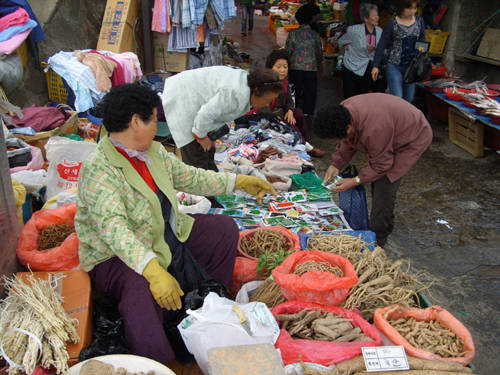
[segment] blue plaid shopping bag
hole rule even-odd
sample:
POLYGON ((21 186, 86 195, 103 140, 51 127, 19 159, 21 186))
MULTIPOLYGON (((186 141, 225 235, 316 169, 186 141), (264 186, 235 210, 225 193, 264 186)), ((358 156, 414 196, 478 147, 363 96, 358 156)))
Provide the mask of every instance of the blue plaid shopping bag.
MULTIPOLYGON (((367 204, 366 193, 364 185, 359 185, 339 193, 339 207, 343 210, 345 218, 353 230, 369 230, 369 218, 367 204)), ((353 165, 345 168, 339 175, 343 178, 355 178, 358 174, 356 167, 353 165)))

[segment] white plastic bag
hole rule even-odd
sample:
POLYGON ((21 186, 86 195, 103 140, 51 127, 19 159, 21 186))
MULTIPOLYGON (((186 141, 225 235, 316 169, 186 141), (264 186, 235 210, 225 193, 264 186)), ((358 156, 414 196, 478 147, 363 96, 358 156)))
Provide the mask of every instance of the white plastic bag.
POLYGON ((284 27, 278 27, 276 31, 276 35, 277 45, 280 47, 285 47, 286 42, 288 35, 288 31, 285 30, 284 27))
POLYGON ((179 203, 178 206, 178 212, 185 214, 194 214, 198 213, 207 214, 211 207, 211 202, 206 198, 202 196, 199 196, 182 192, 178 192, 176 195, 179 203))
POLYGON ((280 330, 271 312, 264 303, 256 302, 245 304, 240 304, 225 298, 220 297, 211 291, 205 299, 202 308, 194 311, 187 309, 188 316, 177 326, 187 348, 194 356, 199 366, 205 374, 212 374, 208 358, 208 349, 216 347, 269 343, 274 345, 279 335, 280 330), (238 305, 249 323, 252 336, 247 333, 241 324, 237 314, 233 309, 233 305, 238 305))
POLYGON ((63 191, 78 187, 78 177, 82 163, 87 157, 98 145, 92 142, 76 141, 63 137, 55 137, 51 137, 45 146, 46 150, 46 158, 50 162, 47 173, 47 197, 52 197, 63 191))
POLYGON ((236 296, 235 301, 238 303, 248 303, 250 297, 256 290, 264 281, 262 280, 258 280, 256 281, 251 281, 243 284, 242 288, 239 290, 236 296))

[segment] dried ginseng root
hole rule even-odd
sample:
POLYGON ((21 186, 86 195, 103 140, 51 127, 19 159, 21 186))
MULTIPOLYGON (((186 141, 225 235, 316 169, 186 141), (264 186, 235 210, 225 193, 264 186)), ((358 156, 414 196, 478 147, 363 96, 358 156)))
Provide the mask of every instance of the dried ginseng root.
POLYGON ((395 320, 387 320, 410 344, 419 349, 431 352, 444 358, 453 358, 460 357, 469 352, 464 350, 464 341, 446 327, 436 321, 430 320, 429 322, 419 321, 413 318, 402 318, 395 320))
POLYGON ((347 319, 340 315, 336 315, 331 312, 325 314, 320 310, 315 310, 305 309, 296 314, 285 314, 275 316, 276 320, 284 323, 281 328, 288 331, 291 336, 297 338, 321 341, 340 342, 372 341, 374 340, 364 335, 359 327, 354 327, 351 323, 353 319, 347 319))

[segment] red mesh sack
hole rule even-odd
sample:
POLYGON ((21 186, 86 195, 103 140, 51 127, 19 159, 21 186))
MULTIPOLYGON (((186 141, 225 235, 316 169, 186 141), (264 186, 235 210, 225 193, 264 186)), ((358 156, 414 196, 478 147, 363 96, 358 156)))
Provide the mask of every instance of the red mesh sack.
POLYGON ((362 347, 380 346, 381 342, 381 337, 377 329, 367 322, 359 315, 353 311, 349 311, 335 306, 326 306, 309 302, 301 301, 290 301, 279 305, 270 310, 274 316, 284 314, 294 314, 306 309, 320 309, 324 312, 332 312, 337 315, 341 314, 345 318, 352 319, 351 324, 355 327, 359 327, 365 336, 369 337, 375 341, 341 342, 333 342, 298 339, 292 338, 288 332, 282 329, 275 345, 276 349, 280 349, 283 361, 286 365, 296 363, 301 359, 305 362, 310 362, 328 366, 357 356, 362 354, 362 347))
POLYGON ((472 337, 467 328, 450 313, 439 306, 432 306, 426 309, 410 308, 410 309, 400 306, 394 311, 388 314, 387 319, 384 316, 386 312, 398 305, 394 305, 385 308, 376 310, 374 316, 374 325, 391 340, 396 345, 403 346, 407 355, 425 360, 438 361, 456 362, 465 366, 472 362, 475 355, 475 348, 472 337), (449 329, 464 341, 464 351, 470 351, 461 357, 451 358, 444 358, 440 356, 424 350, 415 347, 409 342, 393 327, 389 324, 388 319, 395 320, 402 318, 412 318, 412 316, 415 320, 428 322, 433 319, 449 329))
POLYGON ((79 259, 78 255, 79 243, 76 233, 69 235, 63 243, 58 247, 43 251, 39 251, 40 237, 38 232, 52 225, 59 224, 67 224, 74 227, 74 221, 76 213, 76 203, 69 204, 53 209, 43 210, 35 212, 30 219, 25 225, 20 236, 17 247, 17 256, 21 264, 33 271, 39 272, 60 271, 64 271, 73 269, 79 265, 79 259))
POLYGON ((288 300, 296 300, 307 301, 329 306, 337 306, 345 300, 351 287, 357 283, 358 279, 357 275, 352 265, 349 260, 338 255, 326 252, 315 250, 309 251, 302 251, 294 253, 288 256, 281 265, 275 268, 272 272, 273 277, 277 284, 281 286, 282 295, 288 300), (343 271, 345 277, 338 277, 329 272, 311 271, 301 276, 292 273, 298 265, 308 261, 327 262, 343 271))

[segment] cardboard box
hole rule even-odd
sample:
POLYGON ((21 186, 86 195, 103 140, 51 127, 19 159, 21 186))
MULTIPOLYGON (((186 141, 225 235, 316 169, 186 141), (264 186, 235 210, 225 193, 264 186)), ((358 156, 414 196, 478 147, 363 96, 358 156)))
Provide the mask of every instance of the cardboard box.
POLYGON ((63 134, 77 134, 78 130, 78 120, 76 111, 66 111, 71 113, 71 117, 67 120, 65 124, 60 127, 54 129, 49 131, 41 132, 34 135, 13 134, 18 138, 31 145, 37 147, 41 149, 43 157, 46 158, 46 150, 44 146, 48 141, 50 137, 55 136, 60 136, 63 134))
POLYGON ((181 72, 185 70, 189 69, 190 59, 190 54, 188 53, 168 52, 168 34, 165 34, 157 32, 153 32, 154 69, 155 70, 159 69, 170 72, 181 72))
MULTIPOLYGON (((72 366, 78 363, 78 356, 83 347, 87 347, 91 344, 92 334, 92 312, 91 281, 89 275, 82 270, 71 270, 73 271, 53 272, 59 280, 58 284, 63 301, 62 305, 65 310, 72 319, 76 319, 78 322, 77 332, 80 338, 78 343, 72 343, 68 344, 66 349, 70 358, 67 365, 72 366), (61 278, 60 276, 66 276, 61 278)), ((34 277, 39 279, 48 280, 50 272, 33 272, 34 277)), ((16 275, 26 282, 30 272, 20 272, 16 275)))
POLYGON ((127 52, 129 51, 139 55, 142 45, 142 30, 140 26, 140 3, 136 0, 108 0, 106 6, 101 29, 96 50, 106 50, 116 53, 127 52))

